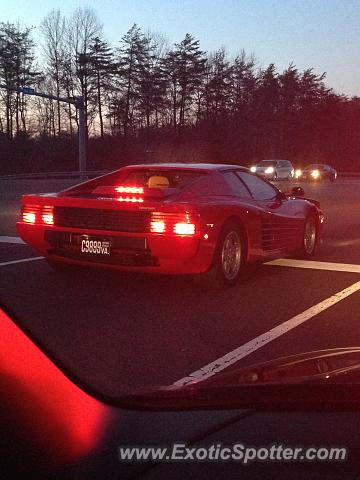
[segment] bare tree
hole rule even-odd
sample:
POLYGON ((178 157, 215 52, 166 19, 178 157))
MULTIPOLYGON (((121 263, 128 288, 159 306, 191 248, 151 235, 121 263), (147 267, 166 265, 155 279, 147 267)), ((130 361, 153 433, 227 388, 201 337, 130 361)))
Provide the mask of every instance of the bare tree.
POLYGON ((96 113, 96 98, 94 95, 94 88, 91 81, 90 52, 91 46, 97 36, 101 36, 102 26, 94 10, 88 7, 84 8, 79 7, 74 13, 67 27, 67 32, 71 55, 70 57, 71 67, 78 81, 78 86, 77 91, 83 96, 87 128, 86 135, 88 137, 88 129, 95 117, 96 113))
POLYGON ((0 23, 0 82, 6 85, 8 89, 5 95, 6 129, 8 137, 12 138, 14 131, 14 116, 15 122, 16 133, 19 134, 21 129, 26 131, 26 99, 22 98, 19 92, 14 93, 12 89, 33 84, 36 80, 39 73, 33 70, 34 56, 34 43, 31 37, 31 28, 21 28, 20 26, 9 23, 0 23))
POLYGON ((146 38, 138 26, 135 23, 130 30, 125 34, 121 40, 121 46, 119 50, 118 73, 118 84, 123 93, 123 101, 124 105, 123 118, 123 130, 125 139, 128 135, 136 100, 138 100, 138 87, 140 82, 141 74, 144 68, 146 60, 148 43, 146 38))
MULTIPOLYGON (((55 85, 55 92, 56 96, 60 96, 61 92, 61 82, 65 58, 65 42, 66 24, 65 20, 61 14, 60 10, 52 10, 43 20, 40 27, 44 40, 43 50, 44 50, 47 66, 47 73, 53 81, 55 85)), ((61 133, 61 106, 59 101, 57 101, 57 132, 59 136, 61 133)))

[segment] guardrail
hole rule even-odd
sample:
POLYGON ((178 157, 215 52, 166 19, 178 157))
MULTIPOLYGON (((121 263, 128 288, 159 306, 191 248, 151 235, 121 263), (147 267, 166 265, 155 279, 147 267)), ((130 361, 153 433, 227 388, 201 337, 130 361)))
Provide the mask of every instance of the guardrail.
POLYGON ((107 170, 102 171, 89 171, 85 173, 81 173, 77 171, 73 172, 48 172, 32 173, 24 174, 2 175, 0 176, 0 180, 17 180, 50 179, 61 179, 92 178, 111 172, 107 170))
MULTIPOLYGON (((45 172, 33 173, 4 175, 0 175, 0 180, 13 180, 52 179, 63 179, 92 178, 110 173, 110 170, 102 170, 100 171, 89 171, 84 174, 79 173, 78 171, 70 172, 45 172)), ((360 172, 338 172, 338 177, 360 177, 360 172)))
POLYGON ((360 172, 338 172, 338 176, 341 177, 360 177, 360 172))

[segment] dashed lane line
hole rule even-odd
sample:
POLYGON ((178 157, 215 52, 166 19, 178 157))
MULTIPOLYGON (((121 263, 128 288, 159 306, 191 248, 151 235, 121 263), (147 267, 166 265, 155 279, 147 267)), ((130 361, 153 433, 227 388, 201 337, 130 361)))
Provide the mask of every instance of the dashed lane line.
POLYGON ((20 244, 25 244, 25 243, 20 237, 8 236, 0 236, 0 243, 20 244))
POLYGON ((265 265, 272 266, 277 266, 298 268, 311 269, 323 270, 332 271, 336 271, 352 273, 360 273, 360 265, 354 264, 337 263, 327 262, 322 262, 306 260, 286 259, 278 259, 266 263, 265 265))
POLYGON ((44 259, 44 257, 29 257, 31 258, 27 258, 18 260, 9 261, 0 263, 0 267, 16 264, 33 261, 40 260, 44 259))

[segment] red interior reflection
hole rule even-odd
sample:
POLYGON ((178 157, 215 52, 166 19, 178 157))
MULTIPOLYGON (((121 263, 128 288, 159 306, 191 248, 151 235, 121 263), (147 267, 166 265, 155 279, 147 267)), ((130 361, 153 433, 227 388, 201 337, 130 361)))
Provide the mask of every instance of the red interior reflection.
POLYGON ((5 405, 9 406, 9 413, 25 434, 29 441, 33 442, 47 454, 46 461, 64 462, 73 460, 91 452, 101 440, 107 421, 109 408, 86 394, 66 377, 10 319, 0 308, 0 358, 1 400, 6 394, 5 405))

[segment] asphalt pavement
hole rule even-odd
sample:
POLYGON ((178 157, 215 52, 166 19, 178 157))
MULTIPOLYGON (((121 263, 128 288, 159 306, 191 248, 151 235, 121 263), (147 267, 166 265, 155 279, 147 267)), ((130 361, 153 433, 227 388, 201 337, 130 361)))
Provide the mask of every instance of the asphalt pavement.
MULTIPOLYGON (((40 180, 9 182, 0 185, 0 302, 4 309, 54 357, 71 372, 97 389, 111 396, 121 395, 125 390, 147 386, 186 383, 194 378, 206 378, 224 370, 285 355, 320 349, 360 345, 359 318, 360 282, 360 179, 343 178, 334 183, 303 184, 306 196, 320 201, 326 218, 323 239, 311 263, 288 260, 254 267, 249 270, 246 279, 233 288, 226 290, 205 289, 202 284, 189 277, 125 274, 91 270, 69 275, 55 273, 39 255, 29 247, 19 242, 15 227, 22 193, 57 190, 76 182, 55 181, 50 184, 40 180)), ((286 191, 290 185, 281 181, 278 186, 286 191)))

